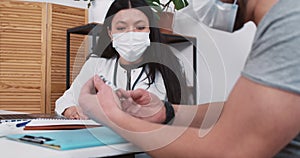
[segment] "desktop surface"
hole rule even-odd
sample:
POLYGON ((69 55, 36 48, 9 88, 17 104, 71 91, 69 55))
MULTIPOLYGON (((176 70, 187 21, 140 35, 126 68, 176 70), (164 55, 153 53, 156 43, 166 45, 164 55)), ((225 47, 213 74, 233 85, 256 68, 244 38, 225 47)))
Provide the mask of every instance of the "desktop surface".
POLYGON ((111 145, 107 146, 93 147, 70 150, 62 151, 47 148, 33 145, 31 144, 23 143, 10 140, 4 137, 0 138, 1 155, 7 158, 14 158, 18 157, 27 158, 31 158, 35 157, 40 158, 52 158, 56 157, 69 158, 79 158, 102 157, 119 156, 134 153, 134 151, 139 151, 133 145, 128 143, 124 144, 111 145))
MULTIPOLYGON (((52 158, 56 157, 67 158, 79 158, 102 157, 133 157, 134 153, 142 151, 130 143, 126 143, 110 145, 102 146, 91 147, 78 149, 61 151, 62 150, 57 150, 26 143, 10 140, 4 136, 0 136, 1 157, 10 158, 22 157, 23 158, 31 158, 35 157, 40 158, 52 158)), ((23 128, 15 128, 15 130, 9 130, 12 132, 8 134, 17 134, 15 133, 23 134, 41 132, 45 132, 58 131, 56 130, 23 130, 23 128)), ((14 112, 9 112, 0 110, 0 114, 6 113, 10 114, 14 112)))

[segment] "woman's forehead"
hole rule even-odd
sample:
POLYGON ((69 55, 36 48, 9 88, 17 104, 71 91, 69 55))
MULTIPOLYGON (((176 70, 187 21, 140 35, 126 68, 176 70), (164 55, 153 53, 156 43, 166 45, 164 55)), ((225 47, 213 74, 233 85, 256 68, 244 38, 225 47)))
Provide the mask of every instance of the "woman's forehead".
POLYGON ((120 11, 116 13, 112 20, 112 23, 116 23, 120 21, 125 22, 129 22, 127 23, 139 21, 144 21, 148 23, 148 21, 149 21, 147 16, 141 11, 137 9, 132 8, 130 9, 125 9, 120 11))

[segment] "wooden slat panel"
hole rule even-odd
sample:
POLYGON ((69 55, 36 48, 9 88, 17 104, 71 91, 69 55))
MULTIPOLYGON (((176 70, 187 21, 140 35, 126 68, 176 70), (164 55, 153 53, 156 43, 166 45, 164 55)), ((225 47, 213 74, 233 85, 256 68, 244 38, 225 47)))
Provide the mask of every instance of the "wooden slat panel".
MULTIPOLYGON (((66 72, 66 33, 67 29, 77 26, 86 24, 87 20, 87 11, 84 9, 82 9, 62 6, 60 5, 53 4, 49 7, 49 14, 47 14, 51 16, 51 25, 49 26, 48 37, 48 45, 51 45, 51 47, 48 47, 48 52, 51 52, 51 59, 48 55, 48 62, 51 66, 47 70, 48 74, 52 74, 47 76, 47 82, 51 81, 51 86, 47 86, 47 105, 52 105, 46 108, 53 113, 55 106, 55 101, 62 95, 65 90, 66 72)), ((71 50, 78 50, 84 38, 85 37, 81 35, 72 36, 71 45, 71 50), (72 41, 74 36, 76 38, 75 42, 72 41)), ((84 59, 83 57, 82 62, 78 63, 80 68, 82 66, 85 60, 85 56, 83 53, 84 59)), ((71 65, 73 65, 76 55, 71 57, 71 65)), ((73 70, 71 70, 72 75, 73 70)))
POLYGON ((42 31, 46 28, 45 22, 43 18, 45 15, 45 4, 42 3, 7 1, 0 3, 0 109, 9 110, 29 112, 37 113, 38 112, 44 112, 45 102, 45 94, 44 90, 45 82, 45 50, 43 46, 44 35, 42 31))
MULTIPOLYGON (((87 20, 87 11, 83 9, 51 4, 28 2, 6 1, 1 1, 0 4, 0 109, 36 113, 45 112, 49 113, 54 111, 54 104, 56 99, 62 95, 65 90, 66 70, 65 64, 66 42, 66 30, 69 28, 86 24, 87 20)), ((71 71, 71 78, 78 74, 73 71, 78 72, 85 60, 85 52, 81 55, 75 54, 80 46, 84 36, 80 35, 72 35, 71 46, 71 69, 76 56, 76 64, 71 71)))
POLYGON ((76 21, 81 22, 82 19, 83 24, 86 23, 86 10, 84 9, 82 9, 71 7, 59 5, 54 4, 53 7, 53 14, 57 13, 61 15, 68 16, 72 16, 76 15, 80 17, 80 19, 74 19, 74 23, 76 21))

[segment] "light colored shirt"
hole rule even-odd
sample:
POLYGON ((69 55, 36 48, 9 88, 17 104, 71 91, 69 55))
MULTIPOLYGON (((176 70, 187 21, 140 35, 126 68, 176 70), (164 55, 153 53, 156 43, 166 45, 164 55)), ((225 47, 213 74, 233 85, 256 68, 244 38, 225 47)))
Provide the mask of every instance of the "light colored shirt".
MULTIPOLYGON (((264 17, 259 24, 257 30, 251 52, 246 62, 242 75, 247 78, 258 83, 272 87, 281 89, 295 93, 300 95, 300 28, 299 30, 300 22, 300 0, 280 0, 273 7, 264 17)), ((300 136, 298 135, 295 139, 288 144, 279 154, 274 157, 278 158, 300 158, 300 136)))
MULTIPOLYGON (((104 75, 105 79, 114 84, 114 76, 116 73, 115 81, 117 89, 118 88, 126 89, 128 79, 127 76, 127 72, 118 62, 117 58, 113 58, 109 59, 96 57, 90 57, 85 63, 82 68, 80 72, 73 82, 69 89, 65 91, 63 95, 58 99, 56 101, 55 110, 57 114, 62 114, 67 107, 74 106, 78 106, 78 100, 81 88, 92 76, 97 75, 104 75)), ((140 88, 145 89, 155 94, 162 100, 166 99, 166 91, 163 79, 161 74, 158 70, 155 75, 155 79, 154 83, 149 86, 147 77, 146 73, 148 70, 147 66, 144 72, 142 67, 139 68, 133 69, 131 71, 131 78, 130 82, 131 88, 135 89, 140 88)))

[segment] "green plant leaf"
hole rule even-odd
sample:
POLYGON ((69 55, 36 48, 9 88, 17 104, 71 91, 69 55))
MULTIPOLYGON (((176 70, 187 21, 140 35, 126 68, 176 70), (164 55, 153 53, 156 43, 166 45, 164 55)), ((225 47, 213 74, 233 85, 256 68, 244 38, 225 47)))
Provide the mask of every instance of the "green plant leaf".
POLYGON ((161 0, 146 0, 147 3, 151 6, 152 5, 156 5, 161 6, 162 5, 160 1, 161 0))
POLYGON ((172 0, 172 1, 174 5, 176 10, 179 10, 187 6, 188 4, 187 0, 172 0))
POLYGON ((162 10, 163 12, 162 7, 159 1, 159 0, 146 0, 146 1, 150 7, 151 7, 157 12, 162 12, 162 10))
POLYGON ((156 10, 156 12, 161 12, 165 10, 167 8, 169 8, 170 3, 173 3, 174 4, 174 8, 177 10, 179 10, 189 5, 188 0, 170 0, 164 4, 159 1, 161 0, 146 0, 146 1, 150 6, 156 10))
POLYGON ((189 2, 186 0, 184 0, 185 6, 185 7, 189 5, 189 2))
POLYGON ((160 1, 161 0, 152 0, 152 1, 157 3, 160 4, 161 4, 160 1))

